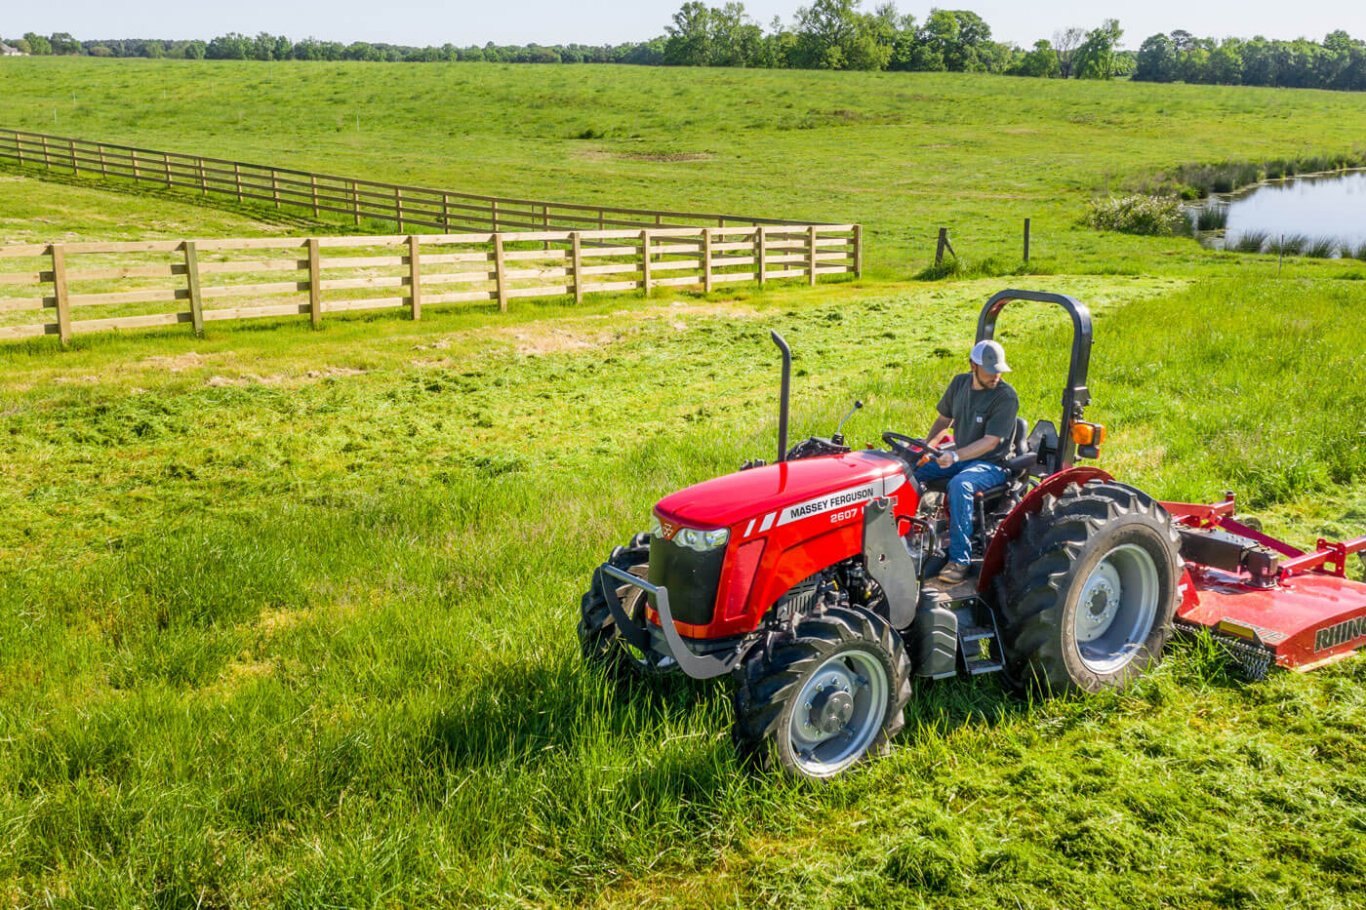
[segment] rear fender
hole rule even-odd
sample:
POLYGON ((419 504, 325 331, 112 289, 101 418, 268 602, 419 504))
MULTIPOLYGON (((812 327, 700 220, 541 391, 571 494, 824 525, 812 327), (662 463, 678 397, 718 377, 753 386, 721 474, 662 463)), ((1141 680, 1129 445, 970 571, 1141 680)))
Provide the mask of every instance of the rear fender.
POLYGON ((984 593, 990 591, 994 579, 1004 570, 1006 555, 1010 544, 1023 530, 1026 518, 1040 510, 1046 496, 1059 496, 1066 487, 1073 484, 1084 484, 1095 481, 1112 481, 1113 477, 1099 468, 1085 466, 1070 468, 1048 476, 1023 498, 998 526, 995 534, 988 544, 978 582, 978 591, 984 593))

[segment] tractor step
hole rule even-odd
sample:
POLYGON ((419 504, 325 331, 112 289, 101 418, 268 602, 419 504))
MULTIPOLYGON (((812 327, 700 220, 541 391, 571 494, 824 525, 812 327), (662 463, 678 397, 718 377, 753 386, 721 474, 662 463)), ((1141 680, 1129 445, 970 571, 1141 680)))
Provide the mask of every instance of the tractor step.
POLYGON ((978 626, 959 626, 959 640, 964 643, 995 639, 996 633, 994 629, 990 627, 978 626))
POLYGON ((965 660, 965 665, 967 672, 970 676, 976 676, 1003 671, 1004 666, 1000 661, 990 658, 973 658, 965 660))

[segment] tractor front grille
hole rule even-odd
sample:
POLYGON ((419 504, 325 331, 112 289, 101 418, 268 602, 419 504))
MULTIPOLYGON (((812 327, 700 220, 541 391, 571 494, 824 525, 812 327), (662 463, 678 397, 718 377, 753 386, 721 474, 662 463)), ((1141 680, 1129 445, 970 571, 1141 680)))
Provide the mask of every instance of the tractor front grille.
MULTIPOLYGON (((712 621, 726 549, 724 545, 704 553, 653 536, 650 543, 649 580, 651 584, 668 588, 670 609, 676 621, 696 625, 707 625, 712 621)), ((657 606, 651 596, 651 606, 657 606)))

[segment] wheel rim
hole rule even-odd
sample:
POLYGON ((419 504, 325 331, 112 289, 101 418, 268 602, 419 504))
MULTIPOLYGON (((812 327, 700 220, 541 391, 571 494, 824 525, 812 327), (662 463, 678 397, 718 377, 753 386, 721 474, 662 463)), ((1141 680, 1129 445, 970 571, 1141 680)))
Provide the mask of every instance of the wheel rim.
POLYGON ((1146 549, 1134 544, 1124 544, 1109 551, 1085 580, 1077 603, 1074 619, 1074 635, 1081 660, 1086 667, 1096 673, 1113 673, 1128 664, 1137 655, 1151 633, 1157 615, 1160 590, 1157 566, 1152 556, 1146 549))
POLYGON ((794 759, 805 774, 820 777, 837 773, 854 762, 867 751, 882 726, 889 688, 886 671, 879 659, 869 652, 851 651, 829 657, 811 674, 796 697, 789 725, 789 738, 794 759))

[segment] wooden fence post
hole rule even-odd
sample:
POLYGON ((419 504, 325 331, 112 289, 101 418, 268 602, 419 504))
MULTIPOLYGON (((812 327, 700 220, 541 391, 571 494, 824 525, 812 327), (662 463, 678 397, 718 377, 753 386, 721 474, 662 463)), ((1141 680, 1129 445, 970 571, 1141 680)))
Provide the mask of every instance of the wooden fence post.
POLYGON ((359 226, 361 222, 361 217, 359 196, 358 192, 357 181, 351 179, 350 186, 354 225, 359 226))
POLYGON ((278 210, 280 207, 280 196, 278 178, 278 172, 273 167, 270 170, 272 196, 275 208, 278 210))
POLYGON ((46 168, 50 169, 51 163, 47 138, 44 134, 41 138, 41 144, 45 169, 46 168))
POLYGON ((73 171, 73 176, 79 176, 79 167, 76 154, 75 139, 68 139, 68 148, 71 164, 73 171))
POLYGON ((97 146, 100 165, 101 177, 108 177, 107 164, 105 156, 105 149, 102 143, 97 146))
POLYGON ((315 174, 310 174, 310 188, 313 216, 316 220, 319 216, 319 208, 318 195, 317 178, 315 174))
POLYGON ((862 273, 863 260, 862 241, 862 229, 861 224, 855 224, 853 230, 853 267, 856 278, 860 278, 862 273))
POLYGON ((443 230, 448 233, 450 232, 449 197, 449 193, 442 193, 442 216, 443 230))
POLYGON ((1027 264, 1030 259, 1030 238, 1031 218, 1025 218, 1023 232, 1023 262, 1027 264))
POLYGON ((500 312, 507 312, 507 292, 504 259, 504 250, 503 237, 501 233, 494 233, 495 275, 497 296, 500 312))
POLYGON ((24 166, 24 148, 22 138, 23 134, 16 131, 14 135, 14 139, 17 159, 20 166, 24 166))
POLYGON ((234 176, 234 181, 236 196, 236 200, 240 205, 243 201, 243 191, 241 177, 240 163, 234 162, 233 166, 234 176))
POLYGON ((705 293, 710 293, 713 289, 712 254, 712 228, 702 228, 703 232, 703 284, 705 293))
POLYGON ((496 199, 490 202, 490 213, 491 231, 497 233, 499 229, 498 203, 496 199))
POLYGON ((319 328, 322 319, 321 278, 319 243, 318 238, 309 238, 307 242, 307 248, 309 276, 310 321, 313 328, 319 328))
POLYGON ((642 265, 642 284, 644 292, 647 296, 651 293, 653 285, 651 270, 651 232, 645 228, 641 233, 642 265))
POLYGON ((394 204, 395 218, 400 234, 404 229, 404 225, 402 199, 402 190, 398 187, 394 187, 394 204))
POLYGON ((814 286, 817 282, 817 225, 810 225, 808 232, 808 262, 809 284, 814 286))
POLYGON ((201 195, 207 195, 208 187, 204 158, 200 157, 195 157, 197 174, 201 191, 201 195))
POLYGON ((411 317, 415 322, 421 318, 421 283, 419 252, 419 239, 417 235, 409 235, 408 244, 410 263, 411 304, 411 317))
POLYGON ((139 163, 136 150, 130 150, 130 160, 133 179, 136 183, 141 180, 141 175, 139 169, 139 163))
POLYGON ((195 241, 187 241, 183 244, 184 250, 185 262, 193 332, 198 336, 202 336, 204 328, 202 296, 196 246, 195 241))
POLYGON ((583 303, 583 296, 581 276, 582 258, 582 250, 581 235, 579 231, 572 231, 571 235, 572 251, 572 285, 575 304, 583 303))
POLYGON ((764 287, 767 279, 766 256, 766 228, 763 226, 758 226, 756 232, 758 283, 760 288, 764 287))
POLYGON ((163 175, 167 189, 172 189, 174 185, 170 164, 169 153, 162 153, 162 161, 163 175))
POLYGON ((938 228, 938 237, 935 256, 935 265, 938 266, 942 265, 945 249, 948 244, 947 231, 945 227, 938 228))
POLYGON ((64 347, 71 341, 72 331, 69 296, 66 276, 64 247, 60 244, 50 244, 49 251, 53 268, 53 277, 54 293, 58 320, 59 340, 64 347))

